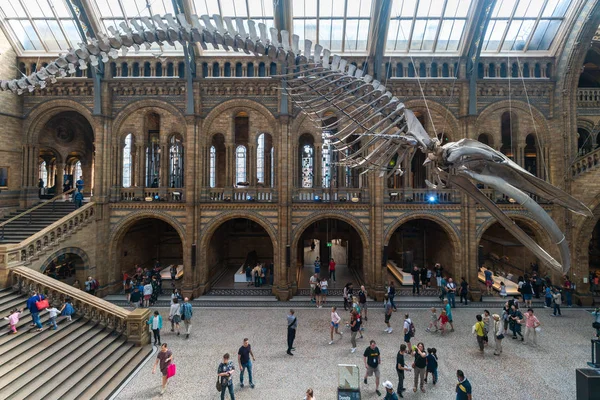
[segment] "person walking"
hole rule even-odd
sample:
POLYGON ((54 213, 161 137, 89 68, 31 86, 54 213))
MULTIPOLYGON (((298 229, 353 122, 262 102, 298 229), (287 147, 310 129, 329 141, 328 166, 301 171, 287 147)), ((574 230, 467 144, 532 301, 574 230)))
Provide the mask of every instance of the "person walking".
POLYGON ((146 282, 143 288, 143 307, 148 308, 150 304, 152 293, 153 295, 153 286, 150 281, 146 281, 146 282))
POLYGON ((357 311, 352 310, 351 314, 351 318, 349 324, 351 332, 351 343, 352 347, 351 349, 351 353, 355 353, 357 347, 356 340, 357 333, 359 332, 361 323, 360 320, 359 315, 355 312, 357 311))
POLYGON ((41 301, 47 298, 42 294, 38 294, 36 291, 32 291, 32 296, 28 299, 26 303, 26 307, 30 312, 32 319, 31 326, 36 326, 38 331, 42 331, 42 324, 40 320, 39 314, 39 310, 36 303, 41 301))
POLYGON ((361 311, 361 316, 364 320, 365 322, 368 321, 367 314, 367 296, 368 294, 364 286, 365 285, 361 285, 359 292, 358 291, 359 304, 361 311))
POLYGON ((442 268, 440 263, 436 263, 434 267, 435 271, 435 275, 436 279, 437 287, 440 288, 442 287, 442 276, 443 276, 442 272, 442 268))
POLYGON ((337 308, 335 305, 331 310, 331 318, 330 337, 331 341, 330 339, 329 345, 331 345, 334 343, 333 336, 334 332, 339 335, 342 336, 342 334, 339 330, 339 324, 341 320, 341 318, 337 312, 337 308))
POLYGON ((391 334, 393 330, 390 323, 390 319, 393 312, 392 308, 392 304, 390 300, 389 299, 388 295, 384 295, 385 320, 385 324, 387 325, 387 328, 383 331, 389 334, 391 334))
POLYGON ((493 291, 493 274, 491 270, 487 268, 484 272, 486 289, 488 297, 493 295, 492 289, 493 291))
POLYGON ((479 346, 479 350, 483 355, 484 351, 484 342, 485 330, 485 326, 482 320, 482 316, 478 314, 476 316, 477 321, 474 325, 472 329, 473 334, 475 334, 477 339, 477 342, 479 346))
POLYGON ((152 329, 154 340, 154 345, 161 345, 160 331, 162 328, 162 318, 159 313, 158 311, 154 311, 154 312, 153 316, 149 319, 147 323, 150 327, 152 329))
POLYGON ((180 312, 181 314, 181 319, 183 320, 186 334, 186 339, 188 339, 190 335, 191 327, 191 320, 193 315, 193 311, 192 306, 189 302, 189 298, 187 296, 184 300, 184 302, 181 306, 180 312))
POLYGON ((448 320, 448 323, 450 324, 451 330, 449 331, 453 332, 454 330, 453 324, 452 311, 450 305, 450 303, 448 299, 444 299, 444 309, 445 309, 448 320))
POLYGON ((472 400, 472 388, 470 382, 466 378, 462 370, 457 370, 457 375, 458 383, 456 387, 456 400, 472 400))
POLYGON ((379 390, 378 390, 380 378, 380 371, 379 367, 381 363, 381 358, 380 351, 376 345, 375 341, 371 339, 369 347, 366 348, 363 354, 366 372, 363 380, 365 385, 369 383, 368 382, 367 377, 375 375, 376 381, 376 386, 375 391, 378 396, 382 396, 379 390))
POLYGON ((72 315, 75 314, 75 310, 73 306, 72 307, 72 302, 71 298, 67 297, 63 306, 61 307, 60 312, 62 316, 66 316, 67 321, 70 322, 72 321, 72 315))
POLYGON ((560 291, 556 288, 555 288, 552 294, 552 295, 554 310, 553 314, 550 315, 552 316, 562 316, 560 307, 562 303, 562 300, 560 291))
POLYGON ((420 271, 417 265, 414 265, 412 273, 413 281, 413 287, 412 291, 413 297, 415 294, 420 295, 420 275, 421 277, 420 271))
POLYGON ((467 305, 468 301, 468 289, 469 285, 464 277, 461 278, 460 291, 460 299, 461 305, 463 302, 463 298, 464 300, 464 304, 467 305))
POLYGON ((83 193, 80 191, 76 191, 73 196, 73 202, 75 203, 76 207, 77 208, 81 208, 84 198, 83 193))
POLYGON ((489 340, 488 333, 490 330, 490 323, 492 320, 491 314, 488 310, 484 310, 484 313, 480 316, 482 316, 482 320, 484 324, 484 344, 488 346, 489 340))
POLYGON ((527 276, 524 281, 522 286, 521 287, 521 294, 522 294, 525 305, 525 307, 532 307, 533 288, 532 285, 531 281, 527 276))
POLYGON ((316 288, 319 282, 317 274, 315 273, 309 278, 309 282, 311 293, 311 302, 317 303, 317 308, 319 305, 317 302, 316 293, 316 288))
POLYGON ((440 301, 443 301, 447 295, 447 290, 446 288, 447 282, 446 278, 442 276, 440 282, 439 288, 440 292, 438 298, 439 296, 440 301))
POLYGON ((532 308, 529 308, 525 314, 525 336, 523 344, 532 344, 533 346, 537 346, 537 330, 541 324, 537 317, 535 316, 532 308))
POLYGON ((343 291, 344 307, 345 311, 347 311, 349 306, 351 306, 351 303, 353 295, 353 286, 351 282, 348 282, 344 287, 343 291))
POLYGON ((47 325, 52 325, 53 329, 53 330, 57 330, 58 328, 56 320, 60 312, 61 311, 54 307, 50 307, 52 308, 46 308, 46 312, 47 310, 49 314, 49 319, 47 323, 47 325))
POLYGON ((232 377, 235 372, 235 368, 232 361, 230 361, 230 357, 229 353, 224 353, 222 363, 219 364, 217 373, 221 380, 221 400, 225 400, 225 393, 228 389, 231 400, 235 400, 234 391, 233 379, 232 377))
POLYGON ((296 349, 293 346, 294 341, 298 324, 297 319, 294 314, 295 314, 294 310, 290 308, 287 318, 288 329, 287 330, 287 341, 288 345, 287 354, 293 356, 292 350, 296 349))
POLYGON ((439 327, 442 336, 444 335, 446 331, 446 327, 448 323, 448 317, 445 309, 444 308, 441 312, 440 316, 438 318, 439 323, 439 327))
MULTIPOLYGON (((455 299, 456 291, 457 288, 455 283, 454 283, 452 278, 448 278, 448 282, 446 286, 447 296, 449 302, 452 308, 456 307, 455 299)), ((449 317, 450 319, 450 314, 449 317)))
POLYGON ((550 286, 546 286, 544 292, 545 290, 545 297, 544 295, 545 303, 544 307, 546 308, 550 308, 552 305, 553 296, 552 291, 550 286))
POLYGON ((310 389, 307 389, 304 399, 305 400, 316 400, 314 393, 312 388, 308 388, 310 389))
POLYGON ((413 392, 417 392, 418 386, 424 394, 425 390, 424 383, 426 372, 426 360, 427 354, 425 351, 425 347, 423 343, 419 342, 414 350, 414 361, 413 365, 414 371, 414 383, 413 392), (420 379, 420 384, 418 383, 420 379))
MULTIPOLYGON (((386 396, 385 394, 384 400, 397 400, 399 399, 398 395, 393 389, 393 384, 389 381, 384 381, 383 386, 386 391, 386 396)), ((399 397, 402 397, 401 393, 399 397)))
POLYGON ((413 337, 412 327, 414 326, 412 321, 409 317, 409 313, 405 314, 405 319, 403 325, 404 341, 406 344, 408 348, 409 353, 412 352, 411 338, 413 337))
POLYGON ((430 333, 432 329, 435 328, 435 332, 439 331, 438 330, 438 320, 437 311, 435 307, 432 307, 431 310, 430 318, 430 322, 428 328, 425 330, 430 333))
POLYGON ((428 376, 431 372, 432 377, 432 381, 433 385, 436 385, 438 380, 438 361, 437 352, 436 348, 427 348, 427 357, 426 362, 427 360, 426 374, 424 382, 427 383, 428 381, 428 376))
POLYGON ((390 281, 390 285, 388 288, 388 298, 392 308, 393 308, 394 311, 398 310, 394 302, 394 300, 396 293, 395 285, 393 281, 390 281))
POLYGON ((504 338, 504 332, 505 332, 503 324, 500 320, 500 316, 497 314, 492 314, 493 324, 493 332, 495 343, 494 355, 499 356, 502 352, 502 341, 504 338))
POLYGON ((22 314, 22 310, 18 309, 13 309, 7 317, 4 317, 4 319, 9 321, 10 330, 10 334, 15 334, 17 333, 17 329, 16 327, 19 321, 20 315, 22 314))
POLYGON ((573 285, 568 276, 566 274, 564 278, 564 283, 563 287, 566 299, 566 306, 570 308, 571 306, 572 308, 572 301, 573 285))
POLYGON ((398 385, 397 392, 399 397, 403 398, 403 393, 405 390, 404 385, 405 371, 409 372, 412 369, 406 365, 405 360, 405 356, 407 352, 407 346, 401 343, 399 351, 397 354, 396 364, 396 368, 398 377, 398 385))
POLYGON ((255 386, 253 381, 252 368, 252 364, 255 360, 248 338, 244 338, 242 346, 238 349, 238 363, 240 371, 240 387, 243 388, 244 386, 244 371, 247 369, 250 386, 253 389, 255 386), (249 359, 252 358, 252 361, 249 359))
POLYGON ((177 331, 177 336, 181 335, 180 334, 181 311, 181 305, 179 302, 178 298, 172 298, 173 304, 171 304, 169 314, 169 319, 171 323, 171 332, 177 331))
POLYGON ((321 263, 320 258, 317 256, 314 262, 314 272, 318 275, 320 275, 320 271, 321 263))
POLYGON ((152 374, 155 374, 157 365, 158 366, 162 375, 162 385, 160 393, 162 395, 165 393, 168 381, 168 376, 167 374, 169 365, 171 365, 173 361, 174 357, 172 353, 168 348, 167 344, 163 343, 161 346, 160 351, 158 352, 156 360, 152 369, 152 374))
POLYGON ((325 304, 327 299, 328 291, 328 281, 326 277, 322 277, 319 284, 321 291, 321 305, 325 304))
POLYGON ((329 268, 330 280, 331 278, 334 283, 336 280, 336 264, 333 258, 332 257, 329 263, 329 268))
POLYGON ((524 338, 521 332, 521 323, 524 317, 518 308, 514 303, 511 307, 510 318, 510 323, 511 329, 513 333, 512 339, 517 339, 517 335, 521 337, 521 341, 524 341, 524 338))

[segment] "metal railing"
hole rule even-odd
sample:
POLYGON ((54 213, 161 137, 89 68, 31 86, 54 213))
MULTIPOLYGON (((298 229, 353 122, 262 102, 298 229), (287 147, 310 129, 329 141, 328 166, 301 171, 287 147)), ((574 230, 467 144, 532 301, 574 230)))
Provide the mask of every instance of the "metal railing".
POLYGON ((32 212, 46 206, 50 203, 52 207, 52 212, 56 211, 55 210, 55 204, 56 200, 63 198, 64 196, 74 192, 77 188, 74 188, 61 194, 56 196, 49 200, 41 203, 36 206, 29 209, 1 223, 0 224, 0 240, 4 240, 5 232, 5 226, 25 216, 28 216, 28 224, 30 225, 32 222, 32 212))

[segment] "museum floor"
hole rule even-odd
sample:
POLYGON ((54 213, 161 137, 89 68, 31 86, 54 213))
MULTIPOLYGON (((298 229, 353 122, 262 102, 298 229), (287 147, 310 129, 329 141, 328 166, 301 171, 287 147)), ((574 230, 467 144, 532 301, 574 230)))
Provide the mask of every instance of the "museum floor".
MULTIPOLYGON (((575 368, 585 367, 590 357, 591 315, 583 309, 564 309, 562 318, 551 318, 549 309, 535 307, 536 313, 542 324, 542 332, 538 337, 538 348, 532 348, 508 337, 504 340, 504 353, 499 357, 494 356, 492 348, 486 348, 484 357, 479 353, 476 341, 471 332, 478 308, 458 308, 453 311, 456 331, 444 336, 425 332, 429 319, 430 310, 400 308, 392 317, 393 334, 384 334, 383 311, 378 303, 372 303, 363 339, 358 339, 358 351, 350 354, 350 336, 346 329, 343 338, 335 338, 334 345, 329 345, 329 308, 299 308, 296 313, 299 324, 293 357, 286 355, 286 308, 255 308, 241 309, 195 308, 191 338, 187 340, 168 331, 167 309, 159 309, 165 321, 162 337, 174 354, 178 372, 171 380, 163 399, 218 399, 220 394, 215 390, 216 370, 223 354, 229 351, 237 370, 237 351, 244 337, 249 337, 256 360, 253 366, 255 390, 248 387, 240 388, 238 374, 234 378, 236 399, 294 400, 302 399, 307 388, 312 387, 318 400, 336 399, 337 364, 357 364, 363 375, 364 365, 362 354, 370 339, 376 340, 382 354, 381 381, 388 379, 396 385, 395 358, 402 339, 400 328, 404 313, 409 312, 418 330, 414 342, 423 341, 426 347, 436 347, 439 358, 439 381, 437 385, 427 384, 427 393, 412 393, 412 373, 407 373, 405 398, 440 399, 454 399, 456 369, 462 369, 472 384, 474 399, 559 399, 564 400, 575 399, 575 368)), ((118 395, 117 399, 159 399, 160 376, 151 374, 153 357, 118 395)), ((370 377, 368 385, 361 385, 363 399, 379 398, 375 393, 374 379, 370 377)), ((493 314, 501 312, 499 307, 490 309, 493 314)))

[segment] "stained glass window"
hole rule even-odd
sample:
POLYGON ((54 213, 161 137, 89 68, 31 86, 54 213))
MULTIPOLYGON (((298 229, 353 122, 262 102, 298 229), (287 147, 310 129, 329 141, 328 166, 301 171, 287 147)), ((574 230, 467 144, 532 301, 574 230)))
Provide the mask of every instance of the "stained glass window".
POLYGON ((133 136, 130 132, 125 138, 123 150, 123 181, 122 183, 123 187, 127 188, 132 186, 132 140, 133 136))

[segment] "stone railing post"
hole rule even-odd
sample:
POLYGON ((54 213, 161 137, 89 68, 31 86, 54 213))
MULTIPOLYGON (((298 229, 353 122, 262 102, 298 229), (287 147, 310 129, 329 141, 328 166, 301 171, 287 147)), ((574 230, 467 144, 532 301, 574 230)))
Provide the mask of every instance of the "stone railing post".
POLYGON ((130 313, 126 321, 126 335, 129 341, 133 343, 137 346, 142 346, 150 343, 150 339, 149 330, 146 321, 149 320, 151 313, 149 309, 142 309, 138 308, 130 313))

